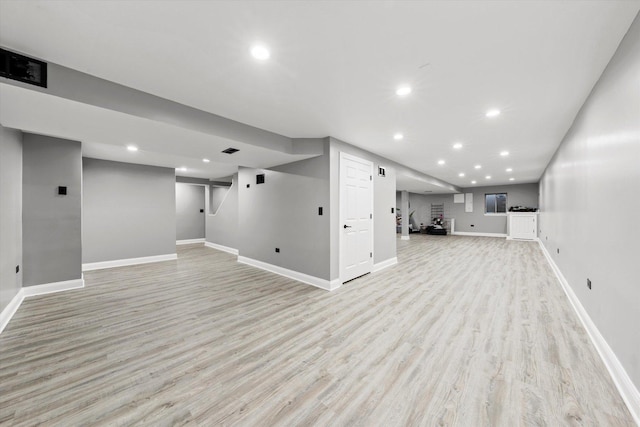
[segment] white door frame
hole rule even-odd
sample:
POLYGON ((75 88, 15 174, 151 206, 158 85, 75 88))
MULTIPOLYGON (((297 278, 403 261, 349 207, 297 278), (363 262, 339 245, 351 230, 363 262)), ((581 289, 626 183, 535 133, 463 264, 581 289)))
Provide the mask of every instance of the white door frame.
POLYGON ((374 230, 373 205, 374 205, 373 162, 348 154, 344 152, 340 152, 339 177, 339 198, 340 202, 339 213, 339 267, 339 279, 341 284, 354 278, 345 279, 343 276, 344 256, 343 250, 344 238, 343 227, 345 223, 343 199, 344 194, 342 171, 342 164, 344 160, 351 160, 369 165, 371 180, 370 193, 371 193, 369 210, 371 214, 370 225, 370 241, 369 245, 371 254, 371 267, 369 271, 370 273, 373 268, 374 244, 373 246, 374 238, 373 234, 374 230))

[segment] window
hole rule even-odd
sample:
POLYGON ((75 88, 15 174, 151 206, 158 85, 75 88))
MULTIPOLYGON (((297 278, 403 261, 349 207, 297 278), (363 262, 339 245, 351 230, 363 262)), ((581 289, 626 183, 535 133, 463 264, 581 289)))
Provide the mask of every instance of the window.
POLYGON ((506 214, 507 197, 507 193, 496 193, 492 194, 485 194, 485 214, 506 214))

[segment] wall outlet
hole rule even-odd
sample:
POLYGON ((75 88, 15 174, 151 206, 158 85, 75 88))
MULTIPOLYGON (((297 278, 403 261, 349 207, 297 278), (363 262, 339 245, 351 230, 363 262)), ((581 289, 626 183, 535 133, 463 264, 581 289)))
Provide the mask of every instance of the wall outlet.
POLYGON ((558 247, 557 249, 557 254, 561 253, 560 252, 560 250, 558 247))
POLYGON ((275 252, 278 253, 280 252, 280 248, 275 248, 275 252))
POLYGON ((250 188, 250 184, 246 184, 246 188, 250 188))
POLYGON ((16 270, 15 268, 17 274, 18 272, 19 274, 20 268, 20 266, 18 265, 16 265, 16 270))
POLYGON ((591 280, 587 278, 587 286, 590 291, 592 288, 591 280))
POLYGON ((474 227, 474 224, 471 224, 470 227, 474 227))
POLYGON ((318 209, 318 215, 323 215, 323 209, 324 208, 320 207, 318 209))

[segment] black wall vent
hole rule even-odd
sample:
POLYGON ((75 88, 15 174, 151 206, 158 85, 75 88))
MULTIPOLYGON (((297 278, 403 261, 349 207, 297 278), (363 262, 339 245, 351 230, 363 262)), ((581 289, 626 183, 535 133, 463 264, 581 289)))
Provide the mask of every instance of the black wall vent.
POLYGON ((47 63, 2 49, 0 49, 0 76, 7 78, 38 86, 47 88, 47 63))
POLYGON ((222 153, 231 154, 232 154, 239 151, 238 149, 232 148, 228 148, 224 150, 223 149, 222 153))

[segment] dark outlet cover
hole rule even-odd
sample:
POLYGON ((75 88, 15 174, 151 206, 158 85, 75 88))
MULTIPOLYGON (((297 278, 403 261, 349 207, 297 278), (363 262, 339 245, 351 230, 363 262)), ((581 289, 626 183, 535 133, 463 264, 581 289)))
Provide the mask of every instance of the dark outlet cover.
POLYGON ((250 188, 250 184, 248 184, 247 183, 246 188, 250 188))
POLYGON ((275 248, 275 252, 278 253, 280 252, 280 248, 275 248))
POLYGON ((472 227, 474 227, 474 224, 469 225, 472 227))
POLYGON ((19 273, 20 269, 20 266, 18 265, 16 265, 16 273, 19 273))
POLYGON ((261 184, 265 183, 265 174, 257 174, 256 177, 256 184, 261 184))
POLYGON ((324 208, 320 207, 318 209, 318 215, 323 215, 323 209, 324 208))
POLYGON ((395 211, 395 210, 392 206, 391 211, 392 215, 395 211))
POLYGON ((557 254, 561 253, 560 252, 559 248, 557 248, 557 254))
POLYGON ((591 291, 592 287, 591 280, 587 278, 587 285, 588 289, 590 289, 591 291))
POLYGON ((65 186, 59 186, 58 189, 58 195, 67 195, 67 187, 65 186))
POLYGON ((200 209, 200 213, 203 213, 204 211, 204 209, 200 209))

